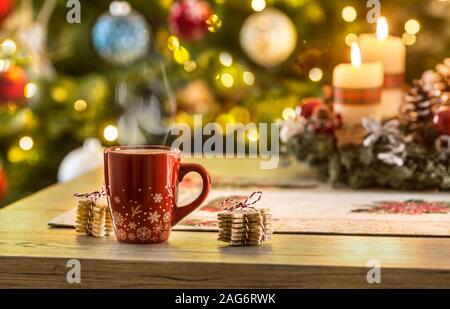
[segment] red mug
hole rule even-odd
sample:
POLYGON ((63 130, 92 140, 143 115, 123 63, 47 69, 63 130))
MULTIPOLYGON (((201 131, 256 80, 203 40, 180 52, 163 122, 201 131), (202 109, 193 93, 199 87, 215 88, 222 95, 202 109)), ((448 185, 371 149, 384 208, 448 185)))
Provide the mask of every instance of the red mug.
POLYGON ((201 205, 209 193, 211 185, 210 176, 205 168, 197 164, 185 164, 180 162, 180 152, 164 146, 121 146, 107 148, 104 153, 104 163, 106 191, 116 237, 119 242, 138 244, 148 244, 164 242, 169 238, 172 227, 201 205), (196 172, 202 177, 203 183, 202 191, 198 198, 187 205, 177 207, 178 185, 187 173, 196 172))

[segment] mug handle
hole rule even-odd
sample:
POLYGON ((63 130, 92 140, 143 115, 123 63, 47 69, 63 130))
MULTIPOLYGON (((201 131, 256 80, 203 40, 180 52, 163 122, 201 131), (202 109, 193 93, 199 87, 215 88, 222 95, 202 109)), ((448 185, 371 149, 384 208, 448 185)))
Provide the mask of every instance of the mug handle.
POLYGON ((191 172, 195 172, 199 174, 202 178, 203 186, 202 191, 198 197, 192 202, 187 205, 183 206, 176 207, 174 211, 174 216, 172 226, 176 225, 178 223, 185 217, 192 212, 202 204, 207 197, 210 191, 211 187, 211 183, 210 176, 207 170, 202 166, 198 164, 185 163, 181 163, 180 167, 179 176, 179 182, 181 182, 186 175, 191 172))

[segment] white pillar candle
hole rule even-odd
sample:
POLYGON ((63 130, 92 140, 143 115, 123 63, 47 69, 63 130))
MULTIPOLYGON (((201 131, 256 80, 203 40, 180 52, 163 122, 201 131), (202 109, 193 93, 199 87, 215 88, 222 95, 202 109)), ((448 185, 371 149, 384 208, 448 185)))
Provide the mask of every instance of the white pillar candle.
POLYGON ((334 98, 334 108, 337 113, 341 114, 344 126, 352 126, 361 124, 362 118, 367 117, 371 117, 381 121, 381 88, 383 84, 383 67, 381 62, 367 63, 361 63, 361 56, 358 44, 353 43, 351 55, 352 60, 352 64, 340 64, 334 70, 333 76, 334 98))
POLYGON ((381 17, 377 23, 377 34, 360 34, 359 41, 363 62, 367 62, 382 61, 384 68, 384 83, 381 95, 382 107, 382 113, 383 119, 392 118, 398 116, 400 108, 404 98, 403 91, 405 68, 406 49, 400 37, 389 36, 388 25, 385 18, 381 17))

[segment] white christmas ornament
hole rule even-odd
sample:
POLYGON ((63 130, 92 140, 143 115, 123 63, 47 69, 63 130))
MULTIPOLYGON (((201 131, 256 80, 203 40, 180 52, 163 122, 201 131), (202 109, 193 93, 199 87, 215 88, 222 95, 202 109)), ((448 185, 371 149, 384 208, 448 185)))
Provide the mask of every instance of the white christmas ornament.
POLYGON ((295 26, 289 17, 279 10, 271 8, 251 15, 245 21, 240 33, 240 42, 243 49, 251 60, 259 65, 267 68, 271 68, 276 66, 287 60, 294 50, 297 42, 297 34, 295 26))
POLYGON ((86 139, 82 147, 76 149, 72 151, 65 157, 60 165, 58 173, 58 182, 66 182, 71 180, 96 168, 103 166, 103 148, 99 140, 94 138, 86 139))

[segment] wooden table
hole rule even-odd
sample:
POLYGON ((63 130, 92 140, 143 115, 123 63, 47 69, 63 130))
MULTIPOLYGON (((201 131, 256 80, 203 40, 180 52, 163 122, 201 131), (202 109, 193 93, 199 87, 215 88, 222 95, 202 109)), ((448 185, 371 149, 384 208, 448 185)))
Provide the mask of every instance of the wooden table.
MULTIPOLYGON (((74 230, 47 228, 47 221, 75 205, 72 193, 90 191, 102 182, 102 173, 98 169, 72 182, 53 186, 0 210, 0 287, 57 288, 129 288, 134 287, 151 288, 308 288, 373 287, 377 288, 404 287, 450 287, 450 238, 412 237, 386 237, 319 235, 274 235, 273 240, 259 247, 228 247, 216 241, 216 233, 196 232, 173 232, 169 242, 150 246, 120 244, 113 238, 100 239, 77 235, 74 230), (81 261, 81 284, 68 284, 66 278, 68 260, 74 258, 81 261), (368 284, 366 278, 369 269, 366 265, 371 258, 381 261, 382 284, 368 284)), ((257 160, 209 160, 202 162, 215 174, 231 174, 257 168, 257 160)), ((292 177, 306 174, 304 169, 287 167, 274 171, 259 171, 257 175, 292 177)))

